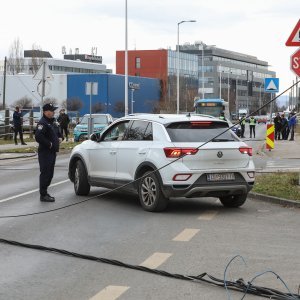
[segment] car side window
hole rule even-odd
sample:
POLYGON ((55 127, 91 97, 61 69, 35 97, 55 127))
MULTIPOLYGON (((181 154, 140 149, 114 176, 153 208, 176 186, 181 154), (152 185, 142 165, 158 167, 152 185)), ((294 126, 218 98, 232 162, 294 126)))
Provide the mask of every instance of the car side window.
POLYGON ((126 140, 137 141, 147 140, 151 140, 153 139, 152 132, 152 124, 149 122, 136 120, 135 122, 134 120, 130 128, 126 137, 126 140))
POLYGON ((152 124, 153 123, 149 122, 144 135, 144 140, 153 140, 153 133, 152 124))
POLYGON ((123 140, 124 135, 128 127, 129 121, 125 121, 127 122, 121 122, 116 124, 105 133, 102 139, 104 141, 118 141, 123 140))

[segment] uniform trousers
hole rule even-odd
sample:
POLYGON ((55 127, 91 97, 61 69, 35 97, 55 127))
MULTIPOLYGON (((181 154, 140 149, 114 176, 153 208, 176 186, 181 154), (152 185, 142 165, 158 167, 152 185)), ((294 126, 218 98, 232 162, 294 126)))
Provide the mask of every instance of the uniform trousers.
POLYGON ((50 185, 54 174, 54 170, 56 159, 56 152, 51 151, 47 150, 43 150, 38 152, 38 158, 40 169, 39 187, 40 191, 40 195, 43 196, 47 195, 47 190, 49 186, 50 185))
POLYGON ((255 125, 250 125, 250 138, 252 138, 252 132, 255 139, 255 125))

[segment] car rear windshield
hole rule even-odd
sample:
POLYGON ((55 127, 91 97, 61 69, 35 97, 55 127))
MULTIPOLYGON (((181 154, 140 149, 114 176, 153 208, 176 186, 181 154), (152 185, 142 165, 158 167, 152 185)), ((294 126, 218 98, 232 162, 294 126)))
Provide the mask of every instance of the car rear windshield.
POLYGON ((234 134, 228 129, 228 124, 223 122, 209 121, 188 121, 186 122, 177 122, 166 125, 166 128, 172 142, 206 142, 211 140, 214 142, 221 142, 238 141, 234 134))

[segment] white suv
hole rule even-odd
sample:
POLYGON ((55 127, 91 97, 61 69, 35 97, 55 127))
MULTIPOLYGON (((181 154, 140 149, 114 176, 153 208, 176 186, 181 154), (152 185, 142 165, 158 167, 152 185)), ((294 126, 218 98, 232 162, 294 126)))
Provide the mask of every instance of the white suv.
POLYGON ((228 123, 214 118, 200 116, 180 115, 162 115, 144 114, 142 115, 132 115, 119 119, 109 126, 100 134, 93 134, 92 139, 84 142, 74 148, 71 154, 69 165, 69 179, 74 182, 75 194, 80 195, 89 195, 90 186, 97 186, 113 189, 121 186, 128 191, 138 193, 141 205, 146 211, 161 211, 165 209, 170 197, 185 197, 189 198, 208 197, 218 197, 225 207, 239 207, 246 201, 247 195, 254 183, 255 169, 252 157, 252 149, 239 139, 228 127, 228 123))

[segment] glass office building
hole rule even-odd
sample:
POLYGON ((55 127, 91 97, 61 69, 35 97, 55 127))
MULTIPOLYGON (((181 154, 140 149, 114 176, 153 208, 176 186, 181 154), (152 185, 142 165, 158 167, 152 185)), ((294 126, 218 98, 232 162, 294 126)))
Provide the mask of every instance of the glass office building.
MULTIPOLYGON (((264 93, 264 79, 270 77, 276 77, 276 73, 269 70, 268 62, 260 60, 257 57, 206 45, 202 42, 197 42, 194 44, 188 44, 180 45, 180 52, 198 55, 199 98, 221 98, 228 101, 231 113, 235 113, 240 108, 248 108, 251 113, 257 108, 271 99, 271 93, 264 93)), ((265 113, 265 111, 259 113, 265 113)))

